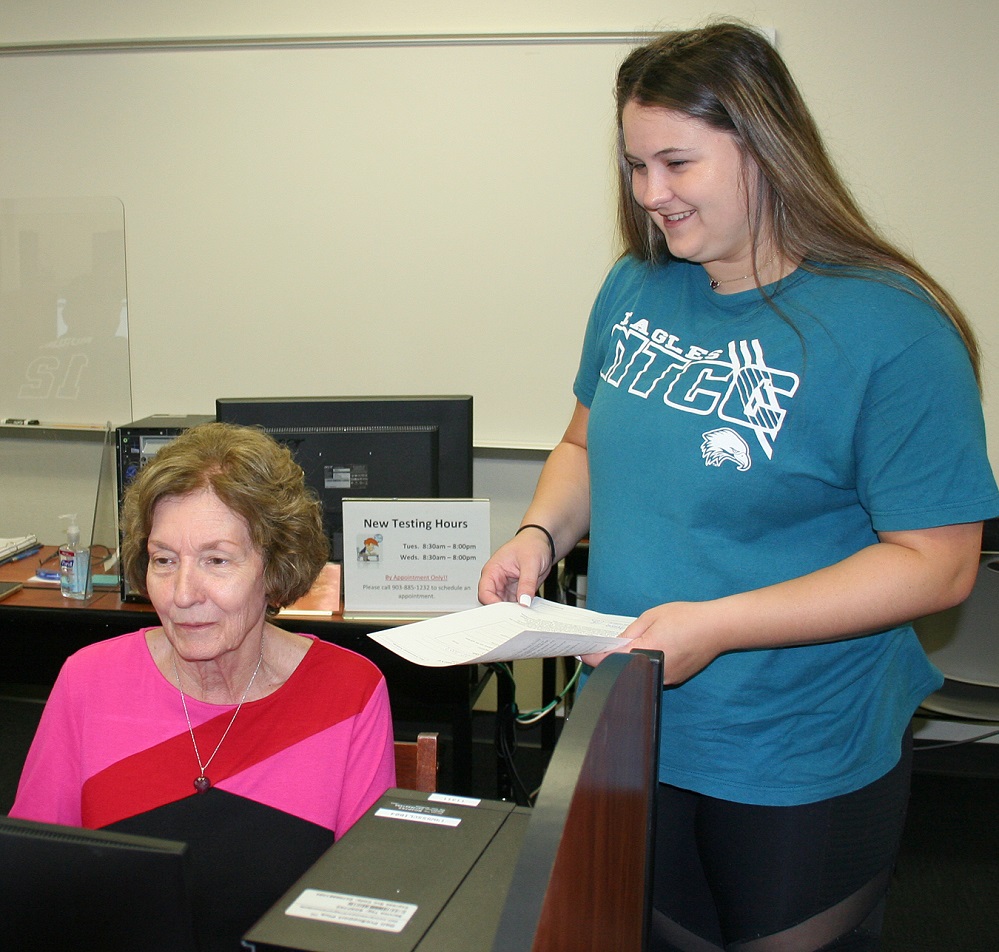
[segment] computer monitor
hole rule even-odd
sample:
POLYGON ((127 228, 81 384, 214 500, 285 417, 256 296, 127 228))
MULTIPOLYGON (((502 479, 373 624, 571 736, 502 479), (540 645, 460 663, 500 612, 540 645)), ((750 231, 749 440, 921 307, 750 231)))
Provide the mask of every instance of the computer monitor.
POLYGON ((469 498, 472 494, 472 396, 351 396, 244 398, 220 398, 215 402, 218 421, 258 426, 289 447, 323 504, 325 527, 330 540, 333 561, 343 561, 343 527, 342 504, 343 498, 469 498))
POLYGON ((0 930, 4 946, 24 952, 49 952, 56 949, 85 949, 106 952, 198 952, 190 890, 186 843, 0 817, 0 930))

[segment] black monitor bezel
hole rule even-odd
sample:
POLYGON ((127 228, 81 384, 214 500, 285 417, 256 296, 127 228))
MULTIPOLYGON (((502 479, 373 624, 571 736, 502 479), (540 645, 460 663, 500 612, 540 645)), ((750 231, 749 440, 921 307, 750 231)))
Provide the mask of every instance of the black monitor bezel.
POLYGON ((137 952, 164 952, 169 947, 179 952, 197 950, 189 850, 185 842, 0 816, 0 916, 5 936, 22 950, 62 947, 133 949, 137 952), (153 924, 150 916, 161 917, 153 924))
MULTIPOLYGON (((473 494, 473 397, 468 395, 330 395, 326 396, 223 397, 216 398, 216 419, 221 422, 258 426, 282 440, 277 431, 287 432, 297 427, 305 429, 318 425, 349 428, 432 427, 437 434, 437 498, 471 498, 473 494)), ((338 556, 335 540, 331 538, 334 558, 338 556)), ((332 519, 342 528, 342 514, 332 519)))

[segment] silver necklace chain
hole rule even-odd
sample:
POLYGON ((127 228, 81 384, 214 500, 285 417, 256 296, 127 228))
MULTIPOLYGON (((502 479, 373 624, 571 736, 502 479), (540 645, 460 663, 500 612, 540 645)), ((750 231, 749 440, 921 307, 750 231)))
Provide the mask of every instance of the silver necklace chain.
MULTIPOLYGON (((758 271, 740 277, 721 280, 717 280, 709 278, 709 285, 712 290, 716 290, 719 286, 744 280, 757 277, 758 271)), ((776 254, 763 263, 759 271, 766 267, 776 259, 776 254)))
POLYGON ((256 666, 229 723, 212 753, 206 762, 202 763, 199 749, 186 702, 186 696, 181 684, 180 674, 175 650, 172 655, 174 671, 181 697, 184 711, 200 772, 199 776, 195 781, 195 787, 200 792, 204 792, 211 784, 205 773, 221 746, 229 732, 253 684, 262 664, 263 656, 263 634, 262 636, 258 661, 256 666))

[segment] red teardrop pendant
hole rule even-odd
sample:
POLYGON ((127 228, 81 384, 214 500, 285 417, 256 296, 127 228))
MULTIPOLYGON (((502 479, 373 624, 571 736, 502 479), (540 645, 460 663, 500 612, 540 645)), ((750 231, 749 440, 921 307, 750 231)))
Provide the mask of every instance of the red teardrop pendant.
POLYGON ((205 793, 211 786, 211 782, 207 777, 202 775, 194 780, 194 787, 198 793, 205 793))

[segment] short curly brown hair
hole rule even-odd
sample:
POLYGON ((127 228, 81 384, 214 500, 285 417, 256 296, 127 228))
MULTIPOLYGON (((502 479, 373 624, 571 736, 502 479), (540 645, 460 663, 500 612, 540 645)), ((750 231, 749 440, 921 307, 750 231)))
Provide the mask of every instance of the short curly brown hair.
POLYGON ((139 472, 124 494, 121 517, 123 536, 121 554, 123 570, 131 589, 146 595, 147 546, 156 506, 164 497, 183 496, 202 489, 210 489, 224 505, 247 521, 252 542, 264 557, 264 583, 270 615, 306 594, 329 556, 328 541, 323 529, 321 502, 305 484, 304 474, 289 450, 260 429, 214 422, 194 426, 164 446, 139 472))

